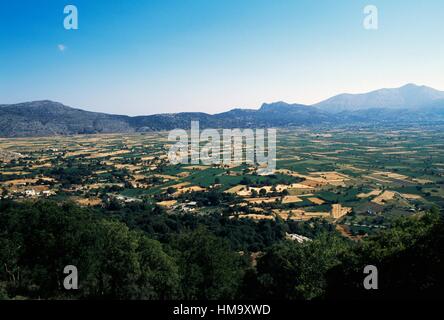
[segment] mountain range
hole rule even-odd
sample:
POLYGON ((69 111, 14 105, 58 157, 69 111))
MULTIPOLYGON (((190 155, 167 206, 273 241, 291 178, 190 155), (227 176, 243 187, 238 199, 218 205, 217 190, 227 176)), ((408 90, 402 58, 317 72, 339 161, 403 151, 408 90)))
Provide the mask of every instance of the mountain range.
POLYGON ((398 123, 421 122, 444 122, 444 92, 429 87, 408 84, 399 88, 383 89, 361 94, 340 94, 313 105, 291 104, 283 102, 265 103, 258 109, 233 109, 229 111, 213 115, 199 112, 190 112, 131 117, 123 115, 114 115, 87 111, 66 106, 60 103, 46 100, 4 105, 0 105, 0 137, 22 137, 103 133, 124 133, 169 130, 177 128, 189 128, 192 120, 199 120, 201 128, 239 128, 343 125, 360 123, 369 124, 393 122, 398 123))

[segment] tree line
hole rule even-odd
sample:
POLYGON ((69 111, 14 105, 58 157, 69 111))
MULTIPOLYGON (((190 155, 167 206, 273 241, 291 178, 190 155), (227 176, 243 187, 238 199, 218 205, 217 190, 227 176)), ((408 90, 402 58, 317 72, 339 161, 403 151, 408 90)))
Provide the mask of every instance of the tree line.
POLYGON ((422 216, 400 218, 391 229, 383 230, 377 235, 355 242, 344 238, 322 222, 300 225, 284 222, 262 223, 235 221, 221 217, 201 217, 159 218, 165 215, 152 208, 134 208, 133 215, 80 207, 72 203, 56 203, 45 199, 35 202, 0 202, 0 299, 250 299, 297 299, 362 298, 437 297, 443 283, 443 219, 436 210, 422 216), (363 268, 370 263, 380 269, 380 290, 368 291, 362 288, 363 268), (79 290, 66 290, 63 285, 64 275, 63 270, 66 265, 75 265, 79 273, 79 290), (312 240, 301 243, 284 239, 287 231, 311 232, 312 240))

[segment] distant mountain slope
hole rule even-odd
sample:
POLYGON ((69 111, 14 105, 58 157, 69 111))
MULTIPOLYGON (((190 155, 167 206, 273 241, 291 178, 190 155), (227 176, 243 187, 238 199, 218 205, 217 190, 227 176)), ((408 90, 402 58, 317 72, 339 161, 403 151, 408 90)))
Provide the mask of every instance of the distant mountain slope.
POLYGON ((60 103, 49 101, 36 101, 11 105, 0 105, 0 136, 12 137, 31 136, 59 135, 76 134, 100 133, 123 132, 129 132, 133 131, 128 122, 128 116, 118 116, 92 112, 67 107, 60 103))
POLYGON ((229 127, 276 127, 282 127, 300 125, 309 125, 327 123, 332 123, 337 120, 335 116, 330 115, 326 112, 310 106, 297 104, 290 104, 283 102, 275 102, 277 103, 263 104, 259 110, 238 109, 234 109, 227 112, 218 114, 214 116, 218 119, 220 123, 229 123, 229 127))
POLYGON ((169 130, 177 128, 188 129, 193 120, 199 121, 201 128, 246 128, 279 127, 324 125, 328 126, 360 123, 369 124, 391 122, 396 123, 444 121, 444 92, 423 86, 410 84, 396 89, 383 89, 364 94, 353 95, 349 94, 338 95, 313 106, 280 102, 262 105, 258 110, 248 109, 233 109, 229 111, 213 115, 196 112, 189 112, 173 114, 162 114, 132 117, 120 115, 113 115, 86 111, 69 107, 59 103, 45 100, 8 105, 0 105, 0 137, 17 137, 105 133, 124 133, 169 130))
POLYGON ((376 90, 368 93, 358 94, 341 94, 330 98, 314 105, 316 107, 331 112, 351 111, 362 110, 377 108, 391 109, 408 108, 412 108, 430 104, 440 99, 444 99, 444 91, 439 91, 426 86, 418 86, 414 84, 408 84, 399 88, 376 90))
POLYGON ((234 109, 230 111, 214 115, 203 113, 191 113, 163 114, 133 117, 91 112, 72 108, 56 102, 48 101, 36 101, 11 105, 0 105, 0 137, 18 137, 102 133, 120 133, 171 130, 177 128, 189 129, 192 120, 199 120, 201 128, 236 128, 259 127, 278 127, 295 125, 314 124, 332 121, 334 117, 330 116, 325 112, 309 106, 299 105, 292 105, 281 102, 273 104, 265 104, 258 110, 234 109))

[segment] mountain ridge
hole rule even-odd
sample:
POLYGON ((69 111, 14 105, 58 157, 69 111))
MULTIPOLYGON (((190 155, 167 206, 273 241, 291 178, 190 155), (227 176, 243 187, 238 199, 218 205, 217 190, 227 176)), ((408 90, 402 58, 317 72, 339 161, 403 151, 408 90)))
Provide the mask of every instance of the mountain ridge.
POLYGON ((170 130, 178 128, 189 129, 191 121, 200 121, 200 128, 236 128, 281 127, 349 124, 354 123, 382 123, 386 121, 444 121, 444 92, 429 87, 408 84, 399 88, 375 90, 365 94, 339 94, 314 105, 292 104, 281 101, 270 103, 264 103, 257 109, 249 109, 235 108, 222 113, 212 114, 197 112, 168 113, 140 116, 132 116, 111 114, 88 111, 78 108, 73 108, 58 102, 46 100, 0 105, 0 137, 22 137, 103 133, 125 133, 170 130), (398 113, 401 107, 404 112, 398 113))
POLYGON ((373 108, 387 108, 392 109, 411 108, 431 103, 437 100, 444 99, 444 91, 440 91, 424 85, 420 86, 410 83, 397 88, 386 88, 375 90, 365 93, 361 93, 355 94, 345 93, 334 96, 313 105, 315 107, 332 112, 351 111, 363 110, 373 108))

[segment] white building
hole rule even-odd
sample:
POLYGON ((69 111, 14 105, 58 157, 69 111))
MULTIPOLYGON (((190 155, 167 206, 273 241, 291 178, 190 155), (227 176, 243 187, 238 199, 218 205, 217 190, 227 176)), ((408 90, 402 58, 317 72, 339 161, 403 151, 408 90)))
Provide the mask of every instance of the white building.
POLYGON ((295 234, 290 234, 286 233, 286 238, 289 240, 296 241, 300 243, 302 243, 306 241, 311 241, 311 239, 301 235, 295 234))

